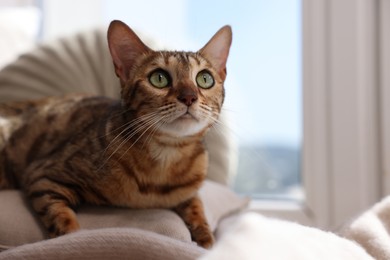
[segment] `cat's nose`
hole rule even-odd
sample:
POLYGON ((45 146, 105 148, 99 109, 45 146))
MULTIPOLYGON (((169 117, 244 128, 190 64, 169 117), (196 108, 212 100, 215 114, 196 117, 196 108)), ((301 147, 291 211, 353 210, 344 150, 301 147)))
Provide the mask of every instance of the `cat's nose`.
POLYGON ((188 106, 191 106, 198 98, 196 94, 192 92, 182 93, 177 96, 177 99, 182 103, 188 106))

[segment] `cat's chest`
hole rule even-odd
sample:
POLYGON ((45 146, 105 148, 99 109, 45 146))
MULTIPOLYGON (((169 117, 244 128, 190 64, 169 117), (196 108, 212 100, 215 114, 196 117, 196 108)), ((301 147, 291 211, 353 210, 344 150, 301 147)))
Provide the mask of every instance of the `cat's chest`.
POLYGON ((149 149, 150 156, 153 161, 155 161, 156 168, 157 172, 159 170, 163 172, 170 171, 170 168, 175 167, 173 166, 181 162, 184 155, 185 156, 187 152, 187 151, 178 148, 178 147, 171 146, 165 145, 167 146, 161 145, 151 145, 149 149))
POLYGON ((206 175, 207 161, 207 157, 206 152, 202 149, 197 149, 192 146, 185 147, 165 146, 156 145, 149 147, 149 151, 145 150, 141 151, 150 153, 149 159, 140 159, 141 155, 138 159, 128 161, 128 167, 115 168, 118 171, 117 176, 122 176, 120 179, 120 188, 121 192, 115 193, 118 195, 114 201, 121 206, 135 207, 139 208, 160 207, 172 207, 195 195, 206 175))

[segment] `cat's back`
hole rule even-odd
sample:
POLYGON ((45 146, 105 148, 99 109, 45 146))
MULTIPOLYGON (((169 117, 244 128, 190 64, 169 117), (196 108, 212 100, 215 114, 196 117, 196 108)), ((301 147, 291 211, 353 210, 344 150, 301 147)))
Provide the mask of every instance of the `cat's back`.
POLYGON ((19 138, 23 137, 27 138, 32 137, 38 133, 42 134, 60 130, 64 135, 67 131, 72 132, 77 131, 79 127, 83 126, 83 122, 87 121, 89 122, 93 119, 101 118, 116 101, 108 98, 83 94, 72 94, 64 96, 51 97, 35 100, 18 101, 0 104, 0 148, 4 146, 7 142, 12 142, 16 134, 19 138))
MULTIPOLYGON (((49 117, 51 120, 58 116, 63 116, 70 113, 85 109, 89 110, 92 106, 108 106, 114 103, 115 101, 107 97, 99 96, 88 94, 70 94, 62 96, 55 96, 37 99, 0 103, 0 121, 10 120, 18 118, 23 119, 25 124, 31 119, 35 119, 39 117, 49 117)), ((95 111, 88 111, 93 113, 95 111)))
POLYGON ((36 100, 25 101, 0 104, 0 145, 1 159, 10 162, 21 170, 38 158, 43 158, 47 155, 52 154, 57 150, 73 142, 77 142, 77 138, 81 140, 85 136, 93 134, 98 136, 99 125, 108 115, 112 106, 118 102, 106 97, 101 97, 88 95, 74 94, 61 97, 52 97, 36 100))

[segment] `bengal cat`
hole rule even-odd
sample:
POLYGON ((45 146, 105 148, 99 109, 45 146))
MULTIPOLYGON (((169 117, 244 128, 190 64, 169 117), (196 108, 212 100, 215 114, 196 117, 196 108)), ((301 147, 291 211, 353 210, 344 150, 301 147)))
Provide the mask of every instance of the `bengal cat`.
POLYGON ((174 210, 189 227, 193 240, 203 247, 209 248, 213 242, 213 236, 207 223, 197 191, 205 178, 208 161, 207 152, 203 144, 203 137, 211 126, 216 123, 224 100, 224 82, 226 75, 226 64, 232 37, 229 25, 220 29, 203 48, 196 52, 154 51, 147 47, 127 25, 119 21, 113 21, 108 28, 108 44, 116 72, 121 84, 121 100, 115 100, 105 97, 82 95, 70 95, 63 97, 50 97, 40 100, 0 104, 0 189, 23 188, 51 238, 79 230, 75 211, 80 204, 84 203, 135 208, 168 208, 174 210))

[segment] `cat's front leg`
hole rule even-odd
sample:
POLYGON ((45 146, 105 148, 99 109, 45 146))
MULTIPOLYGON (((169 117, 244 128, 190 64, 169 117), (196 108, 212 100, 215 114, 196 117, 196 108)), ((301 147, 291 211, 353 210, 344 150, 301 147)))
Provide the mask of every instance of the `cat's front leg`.
POLYGON ((202 202, 201 201, 198 196, 196 196, 182 203, 173 209, 181 217, 189 229, 193 240, 200 246, 206 248, 210 248, 214 242, 214 238, 206 219, 205 216, 202 202))
MULTIPOLYGON (((42 221, 48 232, 49 237, 52 238, 74 232, 80 230, 79 224, 77 220, 75 212, 64 203, 59 201, 46 206, 48 211, 44 210, 38 213, 42 221)), ((33 204, 37 204, 37 201, 34 201, 33 204)))
POLYGON ((79 224, 75 213, 72 207, 76 206, 74 194, 72 190, 61 187, 58 185, 52 184, 44 178, 40 181, 39 181, 28 190, 28 196, 32 203, 33 208, 41 219, 51 238, 67 234, 79 230, 79 224), (40 189, 33 188, 40 185, 40 189))

